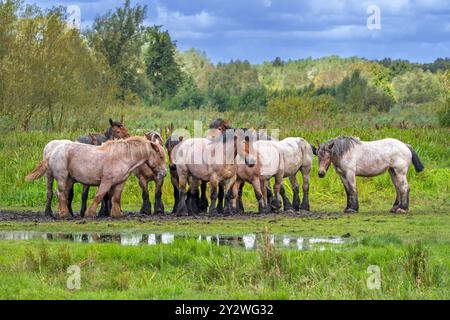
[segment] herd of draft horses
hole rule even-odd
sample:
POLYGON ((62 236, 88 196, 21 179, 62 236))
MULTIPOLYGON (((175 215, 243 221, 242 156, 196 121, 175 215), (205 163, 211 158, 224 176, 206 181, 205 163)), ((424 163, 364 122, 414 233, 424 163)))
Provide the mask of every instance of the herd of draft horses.
POLYGON ((242 189, 245 183, 250 183, 254 190, 260 213, 278 212, 282 209, 280 197, 285 211, 309 210, 309 180, 314 154, 319 158, 318 176, 323 178, 331 163, 341 179, 347 195, 347 205, 344 212, 349 213, 357 212, 359 208, 355 176, 372 177, 388 171, 396 190, 396 197, 391 212, 405 213, 409 206, 409 188, 407 180, 407 172, 411 161, 418 173, 424 168, 412 146, 395 139, 387 139, 365 142, 356 138, 342 136, 314 146, 302 138, 291 137, 278 141, 263 132, 250 129, 233 129, 229 121, 216 118, 210 125, 206 138, 185 138, 173 132, 164 143, 160 133, 151 131, 142 136, 130 136, 122 118, 119 122, 109 119, 110 127, 102 134, 97 133, 79 137, 75 140, 52 140, 44 148, 43 159, 25 179, 31 181, 46 175, 47 185, 46 214, 52 215, 51 203, 53 195, 53 181, 57 180, 58 211, 60 218, 74 216, 72 206, 74 182, 83 184, 81 217, 97 217, 97 207, 101 203, 98 216, 122 217, 120 202, 125 182, 132 173, 137 177, 142 191, 141 214, 151 214, 148 186, 149 181, 155 181, 155 193, 154 214, 163 214, 162 187, 166 172, 166 155, 164 146, 167 150, 171 182, 173 186, 174 205, 172 213, 180 216, 197 214, 207 211, 211 215, 221 214, 226 215, 243 213, 242 189), (288 178, 292 187, 293 199, 288 198, 283 187, 283 178, 288 178), (91 205, 87 208, 89 186, 99 186, 91 205), (299 197, 299 186, 296 175, 300 171, 302 175, 302 202, 299 197), (208 182, 210 186, 210 200, 205 196, 208 182), (273 190, 269 182, 273 177, 274 181, 273 190))

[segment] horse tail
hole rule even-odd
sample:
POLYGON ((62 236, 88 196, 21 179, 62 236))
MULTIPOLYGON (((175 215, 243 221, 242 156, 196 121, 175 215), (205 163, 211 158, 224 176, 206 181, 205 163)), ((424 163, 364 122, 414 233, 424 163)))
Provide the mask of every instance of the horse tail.
POLYGON ((412 146, 408 145, 407 145, 412 154, 412 162, 414 166, 416 172, 420 172, 423 171, 424 167, 424 166, 421 162, 417 153, 413 150, 412 146))
POLYGON ((32 181, 40 178, 46 173, 48 165, 48 159, 45 159, 41 161, 32 172, 25 177, 25 180, 28 181, 32 181))
POLYGON ((310 144, 313 154, 317 156, 317 151, 316 147, 312 144, 310 144))

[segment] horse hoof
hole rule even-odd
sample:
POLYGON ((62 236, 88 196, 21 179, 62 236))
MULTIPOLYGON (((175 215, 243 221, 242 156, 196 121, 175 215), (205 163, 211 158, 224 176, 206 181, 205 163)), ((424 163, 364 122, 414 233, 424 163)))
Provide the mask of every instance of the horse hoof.
POLYGON ((344 213, 356 213, 357 211, 356 210, 351 208, 348 208, 344 210, 344 213))
POLYGON ((404 209, 402 208, 397 208, 395 212, 395 213, 404 214, 408 212, 404 209))
POLYGON ((62 219, 67 219, 71 217, 70 213, 68 212, 60 212, 59 214, 59 218, 62 219))
POLYGON ((392 213, 396 213, 398 209, 398 207, 394 207, 390 209, 391 214, 392 213))
POLYGON ((114 213, 114 211, 111 215, 112 218, 120 218, 124 217, 124 214, 121 212, 114 213))
POLYGON ((188 212, 186 211, 179 211, 181 212, 177 212, 176 215, 178 217, 184 217, 188 216, 188 212))
POLYGON ((301 205, 300 210, 309 211, 310 211, 310 206, 308 205, 309 206, 304 205, 306 206, 302 206, 301 205))
POLYGON ((144 215, 151 215, 151 210, 147 209, 141 209, 139 213, 139 214, 144 215))
POLYGON ((294 207, 292 206, 284 206, 283 211, 285 212, 289 212, 294 211, 294 207))

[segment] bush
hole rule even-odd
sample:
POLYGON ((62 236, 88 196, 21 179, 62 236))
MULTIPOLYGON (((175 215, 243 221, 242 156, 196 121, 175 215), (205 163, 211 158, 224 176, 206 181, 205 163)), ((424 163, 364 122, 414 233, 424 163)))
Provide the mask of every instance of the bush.
POLYGON ((349 77, 345 77, 341 83, 336 87, 335 94, 337 101, 341 103, 346 110, 354 112, 364 112, 375 109, 379 111, 389 111, 394 104, 393 98, 384 92, 369 86, 366 79, 361 76, 359 70, 355 70, 349 77))
POLYGON ((450 100, 446 100, 448 101, 444 104, 443 105, 438 112, 438 117, 440 125, 444 127, 450 127, 450 100))
POLYGON ((170 98, 163 101, 163 107, 170 109, 178 109, 195 108, 199 108, 205 104, 206 98, 205 94, 195 88, 193 89, 186 89, 182 90, 174 96, 170 98))
POLYGON ((247 110, 258 110, 265 109, 267 104, 267 90, 263 87, 252 87, 254 88, 249 88, 243 91, 239 97, 239 105, 240 109, 247 110))
POLYGON ((232 105, 231 98, 225 91, 220 89, 215 89, 210 95, 210 101, 213 107, 215 107, 219 112, 223 112, 228 110, 230 109, 232 105))
POLYGON ((426 72, 420 69, 416 69, 413 71, 407 72, 393 79, 394 94, 398 102, 403 103, 413 103, 417 104, 435 101, 442 95, 442 87, 437 76, 428 71, 426 72))

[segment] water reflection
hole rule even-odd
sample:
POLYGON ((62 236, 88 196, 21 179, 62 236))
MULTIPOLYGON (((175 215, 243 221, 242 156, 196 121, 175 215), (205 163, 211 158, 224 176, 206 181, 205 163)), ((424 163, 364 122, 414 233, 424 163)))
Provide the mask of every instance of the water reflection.
MULTIPOLYGON (((82 243, 118 243, 122 245, 136 246, 139 245, 152 245, 161 244, 168 245, 173 244, 175 240, 197 240, 197 242, 205 242, 212 245, 240 247, 249 250, 254 250, 262 247, 264 243, 262 234, 246 234, 241 236, 215 235, 200 235, 196 236, 177 234, 167 232, 158 234, 154 233, 125 232, 117 233, 105 233, 91 232, 75 233, 53 232, 19 231, 0 231, 0 241, 10 240, 21 241, 27 241, 37 239, 42 239, 50 241, 66 241, 82 243)), ((268 243, 277 247, 282 248, 298 250, 325 250, 329 248, 331 249, 353 241, 347 238, 333 237, 299 237, 284 235, 268 235, 268 243)))

